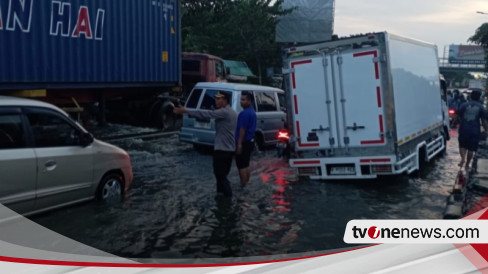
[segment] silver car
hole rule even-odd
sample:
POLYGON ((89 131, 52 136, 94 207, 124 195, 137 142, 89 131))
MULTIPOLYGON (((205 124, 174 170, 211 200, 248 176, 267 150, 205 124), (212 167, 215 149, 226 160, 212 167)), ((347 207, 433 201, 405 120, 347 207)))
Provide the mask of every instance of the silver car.
POLYGON ((122 149, 95 139, 83 127, 73 120, 62 110, 50 104, 38 101, 11 97, 0 96, 0 202, 21 214, 28 215, 96 198, 103 200, 120 200, 129 187, 133 179, 132 168, 129 155, 122 149))

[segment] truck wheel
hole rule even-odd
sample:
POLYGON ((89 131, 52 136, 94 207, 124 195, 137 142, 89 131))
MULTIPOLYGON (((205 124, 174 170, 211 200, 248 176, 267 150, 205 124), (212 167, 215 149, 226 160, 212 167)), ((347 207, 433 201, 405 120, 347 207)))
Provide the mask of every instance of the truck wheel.
POLYGON ((123 178, 120 174, 116 173, 110 173, 105 175, 100 182, 96 195, 97 199, 101 201, 110 203, 114 202, 121 201, 123 197, 123 188, 124 182, 123 178))
MULTIPOLYGON (((447 140, 448 137, 446 136, 446 132, 444 132, 443 137, 444 137, 443 139, 443 143, 444 147, 442 151, 440 152, 440 156, 445 156, 447 153, 447 142, 448 138, 447 140)), ((448 132, 447 134, 449 134, 448 132)))
POLYGON ((425 146, 421 147, 418 154, 419 170, 423 169, 427 163, 426 156, 427 158, 427 150, 425 146))
POLYGON ((447 126, 444 126, 444 133, 445 141, 449 141, 450 139, 450 134, 448 129, 447 126))
POLYGON ((173 112, 173 108, 168 105, 163 104, 160 109, 159 114, 159 126, 164 130, 166 130, 174 128, 176 119, 176 115, 173 112))
POLYGON ((426 147, 424 146, 420 148, 417 154, 418 169, 414 170, 411 174, 412 176, 417 177, 421 176, 422 171, 425 169, 426 163, 427 163, 425 159, 426 155, 426 147))

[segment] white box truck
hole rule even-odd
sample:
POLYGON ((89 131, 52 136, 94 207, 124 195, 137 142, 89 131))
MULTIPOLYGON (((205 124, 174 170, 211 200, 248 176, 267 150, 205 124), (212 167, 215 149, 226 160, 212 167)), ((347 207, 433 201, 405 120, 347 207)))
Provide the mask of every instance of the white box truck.
POLYGON ((408 174, 419 169, 419 164, 423 161, 428 161, 445 150, 449 132, 448 114, 442 94, 436 46, 423 42, 390 34, 386 32, 381 32, 340 39, 328 42, 285 49, 283 53, 285 81, 288 104, 291 154, 289 162, 301 176, 307 176, 313 179, 348 179, 375 178, 379 175, 408 174))

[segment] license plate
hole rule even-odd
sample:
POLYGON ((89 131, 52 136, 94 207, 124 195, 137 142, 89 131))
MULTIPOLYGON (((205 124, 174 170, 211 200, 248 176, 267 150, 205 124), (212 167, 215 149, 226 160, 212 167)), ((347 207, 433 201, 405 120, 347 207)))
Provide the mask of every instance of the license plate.
POLYGON ((331 175, 354 175, 356 174, 355 169, 354 167, 332 167, 331 170, 331 175))
POLYGON ((283 149, 287 147, 287 144, 285 143, 280 143, 282 142, 278 143, 277 143, 276 147, 279 148, 283 148, 283 149))
POLYGON ((195 121, 195 125, 194 123, 195 128, 208 129, 212 128, 211 127, 210 123, 206 123, 195 121))

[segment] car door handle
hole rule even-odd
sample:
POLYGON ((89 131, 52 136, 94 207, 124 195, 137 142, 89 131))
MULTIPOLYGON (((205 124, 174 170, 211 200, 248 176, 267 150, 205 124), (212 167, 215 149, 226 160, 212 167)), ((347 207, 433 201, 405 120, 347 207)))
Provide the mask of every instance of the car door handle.
POLYGON ((51 171, 55 169, 57 165, 57 162, 53 160, 50 160, 45 163, 46 171, 51 171))

